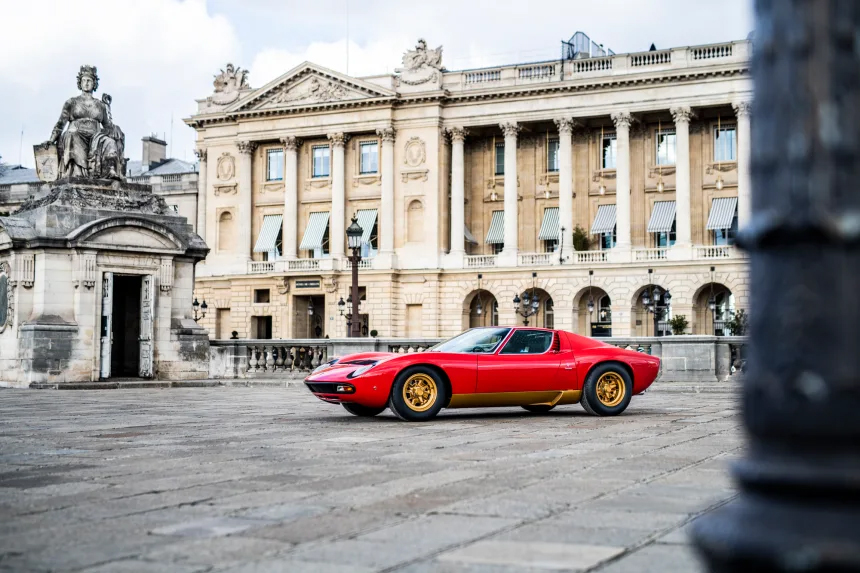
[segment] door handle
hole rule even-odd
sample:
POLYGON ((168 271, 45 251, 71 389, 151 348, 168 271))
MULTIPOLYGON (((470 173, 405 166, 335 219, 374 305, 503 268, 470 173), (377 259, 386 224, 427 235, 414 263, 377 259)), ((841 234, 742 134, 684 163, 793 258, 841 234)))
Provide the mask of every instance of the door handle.
POLYGON ((573 368, 574 367, 570 364, 566 364, 565 366, 565 370, 572 370, 573 368))

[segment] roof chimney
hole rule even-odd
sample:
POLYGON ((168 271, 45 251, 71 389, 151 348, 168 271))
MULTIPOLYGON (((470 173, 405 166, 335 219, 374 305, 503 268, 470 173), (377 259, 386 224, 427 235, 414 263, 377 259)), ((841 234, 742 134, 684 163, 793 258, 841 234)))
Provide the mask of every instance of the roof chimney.
POLYGON ((156 164, 166 159, 166 149, 167 145, 166 141, 159 139, 154 136, 147 136, 142 138, 142 170, 145 171, 150 169, 156 164))

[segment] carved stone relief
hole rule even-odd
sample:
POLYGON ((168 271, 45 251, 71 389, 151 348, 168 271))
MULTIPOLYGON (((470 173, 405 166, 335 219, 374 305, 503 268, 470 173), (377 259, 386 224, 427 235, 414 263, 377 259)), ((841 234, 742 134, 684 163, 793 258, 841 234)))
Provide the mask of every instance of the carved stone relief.
POLYGON ((222 194, 226 195, 233 194, 237 194, 237 184, 233 184, 223 185, 214 185, 214 195, 217 196, 222 194))
POLYGON ((6 327, 12 325, 14 313, 13 297, 14 293, 9 275, 11 270, 9 264, 5 261, 0 262, 0 333, 4 332, 6 327))
POLYGON ((416 167, 422 164, 426 161, 426 146, 424 141, 420 138, 416 136, 409 139, 405 145, 404 152, 404 163, 411 167, 416 167))
POLYGON ((226 181, 232 179, 235 174, 235 158, 228 152, 224 152, 218 159, 216 172, 219 180, 226 181))
POLYGON ((286 83, 275 90, 273 94, 258 107, 273 107, 288 104, 313 103, 323 103, 351 99, 357 95, 340 83, 314 76, 311 76, 309 80, 296 84, 292 82, 286 83))
POLYGON ((442 45, 435 49, 428 49, 425 39, 419 39, 415 48, 404 53, 402 60, 402 68, 395 69, 396 76, 396 84, 402 83, 408 85, 419 85, 431 82, 441 83, 442 61, 442 45))

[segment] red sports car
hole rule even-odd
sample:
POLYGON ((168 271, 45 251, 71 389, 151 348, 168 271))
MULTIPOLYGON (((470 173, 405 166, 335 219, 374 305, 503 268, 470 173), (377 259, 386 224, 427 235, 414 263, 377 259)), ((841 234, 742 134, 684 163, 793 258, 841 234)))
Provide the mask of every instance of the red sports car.
POLYGON ((347 411, 358 416, 374 416, 389 408, 401 419, 409 421, 424 421, 435 417, 442 408, 520 406, 531 412, 544 413, 560 405, 580 403, 588 413, 603 416, 618 415, 627 408, 632 395, 644 392, 658 376, 660 359, 643 353, 618 348, 597 340, 562 331, 525 327, 486 327, 471 329, 422 353, 401 354, 385 353, 360 353, 333 359, 314 370, 304 381, 312 393, 323 401, 342 404, 347 411))

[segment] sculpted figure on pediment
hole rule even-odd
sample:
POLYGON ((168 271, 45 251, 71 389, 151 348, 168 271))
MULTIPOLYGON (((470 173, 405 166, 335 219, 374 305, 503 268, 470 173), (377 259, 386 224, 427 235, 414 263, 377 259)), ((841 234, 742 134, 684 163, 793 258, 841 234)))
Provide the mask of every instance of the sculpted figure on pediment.
POLYGON ((298 87, 293 84, 285 84, 274 93, 263 106, 269 106, 307 102, 312 103, 322 103, 341 100, 346 98, 351 94, 343 85, 327 80, 323 80, 317 77, 311 77, 308 81, 301 83, 298 87))
POLYGON ((441 83, 442 61, 442 46, 432 49, 428 49, 425 39, 419 39, 414 50, 409 50, 403 55, 402 62, 403 67, 395 69, 400 83, 408 85, 419 85, 431 82, 441 83))
POLYGON ((214 87, 214 93, 211 99, 214 104, 221 105, 227 105, 237 100, 239 96, 239 92, 250 88, 248 81, 248 71, 236 66, 229 62, 224 69, 220 70, 220 73, 216 75, 213 83, 214 87))

